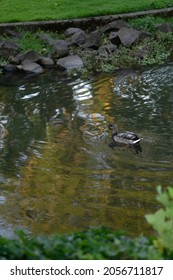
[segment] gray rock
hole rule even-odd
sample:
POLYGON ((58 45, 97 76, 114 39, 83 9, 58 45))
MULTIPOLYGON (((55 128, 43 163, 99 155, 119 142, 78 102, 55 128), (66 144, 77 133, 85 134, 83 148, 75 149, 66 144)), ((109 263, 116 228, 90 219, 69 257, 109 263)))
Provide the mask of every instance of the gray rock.
POLYGON ((47 57, 40 57, 39 61, 38 61, 40 65, 47 68, 51 68, 54 67, 54 62, 51 58, 47 57))
POLYGON ((38 53, 33 50, 29 50, 23 53, 18 54, 16 57, 16 59, 17 59, 21 62, 25 60, 29 60, 30 61, 35 62, 39 60, 40 56, 38 53))
POLYGON ((71 38, 71 42, 72 44, 76 44, 80 46, 81 45, 83 45, 86 41, 86 33, 82 30, 79 31, 75 33, 74 34, 71 38))
POLYGON ((20 50, 20 46, 12 41, 8 41, 0 40, 0 52, 1 56, 5 56, 3 57, 7 58, 11 55, 16 55, 19 50, 20 50))
POLYGON ((7 29, 6 32, 7 34, 15 39, 19 39, 22 38, 22 34, 19 32, 13 30, 7 29))
POLYGON ((69 52, 68 47, 68 43, 64 40, 54 40, 53 45, 52 43, 53 51, 53 56, 56 58, 60 58, 64 56, 68 55, 69 52))
POLYGON ((103 46, 101 47, 100 47, 98 51, 99 57, 104 58, 108 58, 108 54, 109 55, 105 47, 103 46))
POLYGON ((114 21, 109 24, 111 26, 109 27, 117 31, 122 28, 124 27, 128 28, 130 26, 127 24, 128 23, 123 20, 117 20, 115 21, 114 21))
POLYGON ((8 63, 9 64, 7 64, 3 66, 2 67, 2 71, 6 73, 6 72, 10 73, 14 73, 18 70, 16 65, 8 63))
POLYGON ((18 57, 16 56, 10 55, 8 59, 8 61, 12 64, 16 64, 14 65, 20 64, 20 61, 18 57))
POLYGON ((69 43, 64 40, 56 40, 52 38, 52 37, 47 34, 43 33, 36 35, 45 42, 52 47, 53 56, 56 58, 60 58, 64 56, 68 55, 69 51, 68 49, 69 43))
POLYGON ((151 51, 150 47, 147 48, 146 46, 144 47, 140 47, 134 51, 136 52, 133 53, 133 55, 137 60, 141 60, 144 59, 145 56, 148 56, 151 51))
POLYGON ((45 33, 38 33, 37 36, 39 38, 45 42, 47 44, 51 46, 52 46, 55 40, 49 35, 45 33))
POLYGON ((142 32, 139 31, 131 28, 129 28, 124 27, 120 29, 117 33, 117 34, 120 39, 122 44, 126 47, 131 47, 132 45, 140 40, 142 35, 142 32))
POLYGON ((123 20, 118 20, 114 21, 105 25, 100 28, 100 32, 102 33, 109 32, 113 30, 113 31, 117 31, 123 27, 129 27, 127 23, 128 22, 126 22, 123 20))
POLYGON ((134 52, 133 56, 138 60, 142 60, 143 59, 145 55, 145 51, 142 49, 138 49, 134 52))
POLYGON ((111 54, 117 52, 118 50, 117 46, 111 43, 107 43, 109 44, 106 44, 100 47, 98 51, 99 52, 99 56, 105 58, 106 58, 111 54))
POLYGON ((82 29, 78 28, 71 27, 71 28, 66 29, 64 33, 65 36, 70 36, 78 32, 84 31, 82 29))
POLYGON ((67 70, 76 68, 80 68, 84 66, 83 62, 79 56, 77 55, 71 55, 67 56, 58 60, 57 62, 57 66, 61 69, 63 70, 67 70))
POLYGON ((109 40, 114 44, 118 46, 121 44, 121 41, 117 33, 118 32, 112 32, 114 31, 110 32, 109 36, 109 40))
POLYGON ((156 29, 160 31, 165 33, 172 32, 173 30, 173 24, 169 23, 162 23, 164 24, 160 24, 156 26, 156 29))
POLYGON ((22 70, 26 72, 29 72, 35 74, 39 74, 43 73, 44 70, 43 69, 39 64, 28 60, 23 60, 25 61, 22 61, 21 65, 17 66, 18 68, 18 69, 22 70))
POLYGON ((101 33, 98 31, 94 31, 90 33, 87 38, 85 44, 81 47, 86 48, 91 48, 98 49, 100 45, 101 39, 101 33))

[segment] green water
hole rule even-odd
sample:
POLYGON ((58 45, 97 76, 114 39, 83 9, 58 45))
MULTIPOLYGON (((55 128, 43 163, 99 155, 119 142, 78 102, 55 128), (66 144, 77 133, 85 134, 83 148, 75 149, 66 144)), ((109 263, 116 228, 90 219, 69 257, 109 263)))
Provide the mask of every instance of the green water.
POLYGON ((68 78, 64 75, 60 76, 57 72, 47 73, 37 77, 28 76, 0 77, 0 121, 6 129, 6 136, 0 140, 0 234, 11 237, 16 229, 22 229, 29 233, 37 234, 41 233, 70 232, 93 226, 107 225, 114 229, 123 229, 129 234, 135 236, 142 233, 151 234, 151 229, 145 221, 144 215, 157 210, 159 206, 155 199, 156 187, 159 183, 164 187, 173 183, 173 64, 164 67, 141 71, 119 71, 111 75, 100 75, 86 80, 78 77, 74 78, 68 78), (141 145, 141 153, 127 147, 110 147, 111 135, 107 128, 109 123, 116 123, 120 131, 127 130, 133 131, 143 138, 141 145))

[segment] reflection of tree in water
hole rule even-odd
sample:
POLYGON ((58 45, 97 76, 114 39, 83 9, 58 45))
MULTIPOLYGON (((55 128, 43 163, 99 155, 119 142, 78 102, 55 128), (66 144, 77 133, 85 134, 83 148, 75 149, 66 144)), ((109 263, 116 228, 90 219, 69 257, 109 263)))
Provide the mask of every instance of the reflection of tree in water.
POLYGON ((151 199, 153 192, 151 186, 159 181, 168 183, 173 179, 170 173, 170 158, 166 158, 168 164, 161 162, 167 153, 172 157, 168 144, 172 127, 167 127, 172 118, 172 98, 171 87, 167 83, 171 83, 170 73, 165 83, 161 80, 162 69, 157 75, 157 70, 140 73, 135 72, 123 75, 116 73, 110 77, 98 77, 90 81, 68 79, 42 76, 33 81, 22 80, 9 87, 3 85, 1 101, 4 105, 2 116, 6 116, 8 133, 1 154, 1 172, 11 169, 15 177, 20 175, 19 183, 13 186, 8 194, 8 199, 3 211, 13 224, 19 223, 36 232, 68 231, 83 228, 89 225, 99 225, 105 223, 116 228, 133 228, 133 220, 136 219, 136 230, 140 231, 142 227, 146 228, 141 217, 145 214, 145 210, 153 206, 151 199), (109 136, 104 137, 104 133, 107 129, 107 125, 116 122, 121 130, 132 130, 145 139, 141 144, 143 151, 141 155, 119 148, 111 149, 108 145, 109 136), (165 144, 161 142, 163 133, 165 137, 165 144), (164 176, 159 168, 165 167, 164 176))
MULTIPOLYGON (((59 108, 61 109, 65 105, 67 109, 71 104, 71 97, 70 88, 66 83, 63 87, 60 83, 56 84, 56 82, 51 81, 48 86, 46 82, 42 83, 37 80, 34 82, 29 81, 29 83, 22 79, 21 84, 8 87, 8 85, 4 86, 4 91, 8 97, 5 98, 3 114, 7 116, 8 120, 7 127, 8 131, 8 135, 6 139, 6 151, 5 155, 4 162, 7 166, 11 166, 15 167, 20 166, 20 161, 22 165, 22 160, 27 157, 26 155, 29 147, 36 141, 41 141, 46 139, 46 130, 47 124, 51 118, 59 108)), ((5 95, 2 96, 3 100, 5 95)))
POLYGON ((34 142, 46 140, 49 129, 46 129, 52 126, 55 131, 57 126, 67 126, 69 130, 79 129, 78 124, 79 125, 84 137, 90 138, 99 134, 103 133, 107 126, 105 118, 105 114, 100 113, 106 103, 107 98, 100 98, 101 94, 104 95, 104 92, 100 92, 104 83, 108 88, 109 79, 105 79, 105 83, 97 81, 99 85, 98 90, 97 101, 93 95, 93 84, 87 81, 67 79, 63 76, 61 79, 51 76, 44 77, 44 75, 38 78, 29 78, 29 80, 22 78, 18 80, 12 79, 9 85, 9 79, 1 81, 3 85, 4 94, 1 94, 1 98, 4 102, 5 106, 3 114, 7 116, 8 120, 7 126, 8 130, 8 136, 6 139, 6 151, 4 159, 4 169, 8 168, 8 166, 13 166, 14 173, 17 168, 26 163, 28 156, 28 151, 34 142))

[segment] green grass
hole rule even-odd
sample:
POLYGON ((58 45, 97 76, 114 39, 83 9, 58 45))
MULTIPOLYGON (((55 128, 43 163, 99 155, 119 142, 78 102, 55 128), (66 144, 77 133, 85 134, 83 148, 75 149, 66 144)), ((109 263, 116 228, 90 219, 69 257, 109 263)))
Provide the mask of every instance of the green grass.
POLYGON ((171 17, 169 17, 169 19, 161 17, 153 16, 146 16, 142 17, 137 17, 129 21, 130 26, 139 30, 145 30, 149 32, 155 32, 156 26, 156 25, 165 23, 166 22, 172 23, 173 25, 173 18, 171 17))
POLYGON ((49 20, 64 19, 103 15, 122 13, 133 12, 142 10, 146 10, 159 8, 163 8, 173 6, 172 2, 168 0, 145 0, 141 1, 137 0, 132 0, 125 2, 121 0, 111 0, 107 1, 103 0, 84 0, 86 1, 77 0, 71 1, 73 0, 31 0, 27 1, 19 0, 0 0, 0 22, 18 22, 22 21, 43 20, 49 20))

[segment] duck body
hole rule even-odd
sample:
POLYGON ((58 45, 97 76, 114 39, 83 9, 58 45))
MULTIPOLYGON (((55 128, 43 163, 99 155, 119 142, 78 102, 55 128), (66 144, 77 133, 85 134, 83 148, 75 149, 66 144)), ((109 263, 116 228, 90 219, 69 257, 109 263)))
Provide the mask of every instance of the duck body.
POLYGON ((112 136, 113 141, 116 143, 130 145, 134 145, 138 144, 141 140, 141 138, 140 138, 134 133, 129 131, 121 132, 119 134, 117 126, 112 124, 110 124, 109 126, 109 130, 110 129, 113 131, 112 136))

